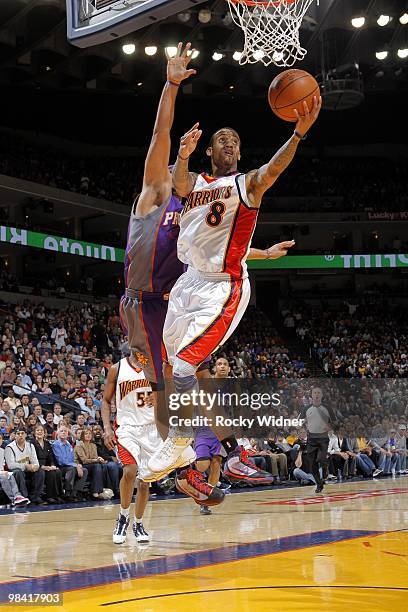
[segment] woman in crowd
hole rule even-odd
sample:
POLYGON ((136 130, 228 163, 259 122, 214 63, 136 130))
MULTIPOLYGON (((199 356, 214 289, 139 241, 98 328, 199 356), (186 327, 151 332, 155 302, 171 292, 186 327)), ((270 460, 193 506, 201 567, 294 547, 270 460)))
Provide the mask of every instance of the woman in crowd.
POLYGON ((35 448, 40 467, 45 473, 45 479, 46 501, 51 504, 59 503, 63 503, 63 489, 62 476, 58 467, 56 466, 51 445, 46 438, 44 426, 40 424, 37 424, 34 431, 34 435, 33 444, 35 448))
POLYGON ((35 429, 37 425, 39 422, 36 415, 34 414, 30 414, 27 419, 26 421, 26 425, 27 437, 33 437, 35 434, 35 429))
POLYGON ((88 477, 90 481, 90 492, 93 498, 98 499, 109 499, 114 496, 112 491, 104 488, 103 484, 104 480, 104 474, 103 463, 105 463, 104 459, 98 456, 96 445, 92 442, 93 434, 92 429, 84 429, 82 434, 80 443, 75 445, 74 450, 75 461, 83 465, 88 471, 88 477))

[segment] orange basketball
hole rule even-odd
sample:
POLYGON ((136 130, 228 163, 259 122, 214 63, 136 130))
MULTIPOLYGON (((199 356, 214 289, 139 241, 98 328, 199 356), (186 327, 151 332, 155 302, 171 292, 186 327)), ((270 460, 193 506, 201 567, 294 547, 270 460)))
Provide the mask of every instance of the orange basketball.
POLYGON ((296 108, 300 115, 304 115, 303 101, 306 101, 310 112, 313 106, 313 96, 320 97, 320 92, 319 85, 313 76, 305 71, 296 69, 289 69, 277 75, 270 85, 268 95, 269 103, 274 113, 280 118, 286 121, 293 122, 298 121, 292 109, 296 108))

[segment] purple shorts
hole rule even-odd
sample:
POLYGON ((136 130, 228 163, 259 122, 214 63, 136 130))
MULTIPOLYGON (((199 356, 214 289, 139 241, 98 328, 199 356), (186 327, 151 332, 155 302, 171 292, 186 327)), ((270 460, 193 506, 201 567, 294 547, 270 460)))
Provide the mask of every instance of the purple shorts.
POLYGON ((221 455, 221 443, 209 427, 202 427, 197 430, 195 437, 194 448, 197 456, 197 460, 212 459, 212 457, 221 455))

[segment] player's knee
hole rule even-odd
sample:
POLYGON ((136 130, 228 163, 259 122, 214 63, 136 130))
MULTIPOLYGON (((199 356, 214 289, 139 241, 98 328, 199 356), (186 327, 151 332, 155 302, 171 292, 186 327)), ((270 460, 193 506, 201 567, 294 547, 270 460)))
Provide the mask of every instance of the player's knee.
POLYGON ((207 471, 210 465, 210 460, 204 459, 206 460, 197 460, 196 463, 196 469, 201 472, 203 472, 207 471))
POLYGON ((176 357, 173 368, 173 377, 174 381, 175 389, 177 393, 185 393, 190 391, 195 388, 197 384, 196 367, 181 359, 176 357))
POLYGON ((128 464, 130 465, 125 465, 123 469, 123 477, 125 480, 132 481, 136 478, 137 472, 137 465, 135 464, 128 464))
POLYGON ((149 490, 149 483, 143 481, 139 479, 137 481, 137 490, 141 493, 145 492, 149 490))

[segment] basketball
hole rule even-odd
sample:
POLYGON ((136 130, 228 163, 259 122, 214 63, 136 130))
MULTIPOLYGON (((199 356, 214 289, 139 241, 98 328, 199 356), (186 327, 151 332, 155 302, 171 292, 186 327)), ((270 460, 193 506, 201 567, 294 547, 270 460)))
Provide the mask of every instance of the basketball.
POLYGON ((270 85, 268 95, 269 103, 273 112, 280 118, 286 121, 295 122, 298 120, 292 110, 296 108, 300 116, 304 114, 303 101, 306 101, 310 112, 313 106, 313 96, 320 97, 320 92, 319 85, 313 76, 306 71, 295 69, 291 69, 280 73, 275 78, 270 85))

